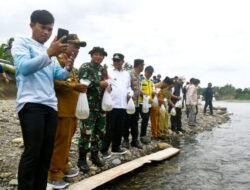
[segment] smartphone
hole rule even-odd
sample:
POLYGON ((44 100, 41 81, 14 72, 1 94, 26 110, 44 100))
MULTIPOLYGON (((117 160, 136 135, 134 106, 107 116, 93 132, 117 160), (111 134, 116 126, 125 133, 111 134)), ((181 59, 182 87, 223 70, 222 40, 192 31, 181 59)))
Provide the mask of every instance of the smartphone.
POLYGON ((66 43, 67 41, 67 37, 69 33, 69 31, 65 29, 59 28, 58 29, 57 38, 58 40, 64 36, 66 36, 66 37, 62 42, 62 43, 66 43))

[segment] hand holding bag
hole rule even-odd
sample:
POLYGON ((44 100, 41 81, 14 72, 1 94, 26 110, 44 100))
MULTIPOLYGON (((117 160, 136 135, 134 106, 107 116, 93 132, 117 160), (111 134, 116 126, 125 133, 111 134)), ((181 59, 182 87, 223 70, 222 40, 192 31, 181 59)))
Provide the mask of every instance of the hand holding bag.
MULTIPOLYGON (((89 106, 87 97, 86 93, 80 93, 80 95, 79 95, 77 104, 76 108, 76 112, 75 114, 78 119, 87 119, 89 116, 89 106)), ((81 79, 80 82, 80 83, 86 85, 87 87, 90 83, 90 81, 89 80, 85 80, 81 79)))

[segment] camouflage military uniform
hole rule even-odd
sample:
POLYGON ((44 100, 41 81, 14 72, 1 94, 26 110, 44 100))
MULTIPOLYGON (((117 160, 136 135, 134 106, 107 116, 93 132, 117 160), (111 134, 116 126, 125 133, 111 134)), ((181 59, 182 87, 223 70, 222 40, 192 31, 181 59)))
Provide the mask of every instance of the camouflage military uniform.
POLYGON ((80 67, 78 75, 79 79, 87 79, 91 81, 91 82, 88 88, 87 95, 90 111, 89 117, 85 120, 81 120, 80 129, 81 134, 78 145, 79 145, 79 151, 85 152, 92 151, 99 151, 101 146, 101 142, 104 136, 105 131, 106 113, 102 111, 101 104, 104 90, 100 88, 99 82, 103 80, 107 79, 107 71, 103 66, 94 64, 89 62, 90 63, 85 63, 80 67))

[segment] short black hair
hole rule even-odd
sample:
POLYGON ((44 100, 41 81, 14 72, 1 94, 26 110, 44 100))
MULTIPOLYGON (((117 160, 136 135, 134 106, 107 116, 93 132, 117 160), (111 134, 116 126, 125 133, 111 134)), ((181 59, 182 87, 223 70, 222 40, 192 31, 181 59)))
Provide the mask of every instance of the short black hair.
POLYGON ((196 79, 195 78, 191 78, 190 80, 190 84, 193 84, 196 79))
POLYGON ((32 23, 39 23, 43 25, 52 24, 54 23, 54 18, 53 16, 49 11, 45 10, 35 10, 31 15, 31 17, 30 18, 32 23))
POLYGON ((154 68, 152 66, 148 66, 145 68, 145 72, 151 73, 151 75, 154 71, 154 68))
POLYGON ((200 80, 198 79, 194 79, 193 84, 196 85, 200 84, 200 80))
POLYGON ((144 60, 142 59, 135 59, 134 62, 134 68, 138 67, 140 65, 144 64, 144 60))
POLYGON ((166 83, 168 85, 173 85, 174 83, 173 79, 169 78, 170 77, 165 77, 165 80, 164 78, 163 83, 166 83))

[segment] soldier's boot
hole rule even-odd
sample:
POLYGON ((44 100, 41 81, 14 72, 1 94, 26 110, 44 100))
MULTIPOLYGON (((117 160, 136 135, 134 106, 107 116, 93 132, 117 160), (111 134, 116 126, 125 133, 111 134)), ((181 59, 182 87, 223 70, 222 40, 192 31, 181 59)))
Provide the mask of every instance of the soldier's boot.
POLYGON ((81 171, 85 173, 89 171, 89 167, 87 163, 87 152, 85 152, 79 151, 79 157, 78 162, 77 164, 80 170, 81 171))
POLYGON ((94 164, 98 167, 101 167, 105 165, 105 163, 100 159, 98 155, 98 151, 92 151, 91 154, 90 160, 91 159, 93 163, 94 164))

